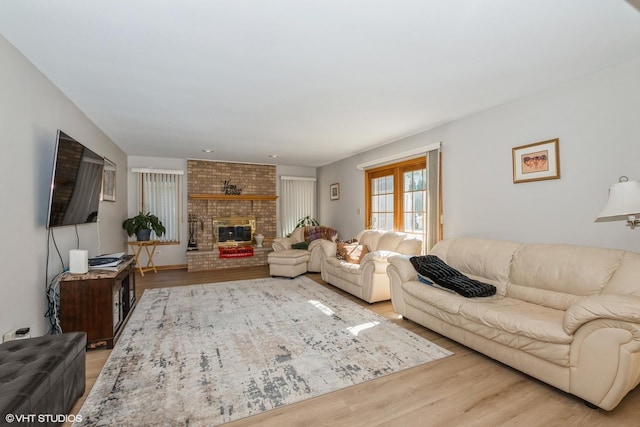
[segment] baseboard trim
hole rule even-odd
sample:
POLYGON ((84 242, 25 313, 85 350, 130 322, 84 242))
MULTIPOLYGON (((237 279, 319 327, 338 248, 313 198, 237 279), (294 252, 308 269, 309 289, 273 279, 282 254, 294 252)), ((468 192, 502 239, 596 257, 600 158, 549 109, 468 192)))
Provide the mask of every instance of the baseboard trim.
POLYGON ((187 264, 181 264, 177 265, 170 265, 156 266, 156 269, 159 270, 172 270, 187 269, 187 264))

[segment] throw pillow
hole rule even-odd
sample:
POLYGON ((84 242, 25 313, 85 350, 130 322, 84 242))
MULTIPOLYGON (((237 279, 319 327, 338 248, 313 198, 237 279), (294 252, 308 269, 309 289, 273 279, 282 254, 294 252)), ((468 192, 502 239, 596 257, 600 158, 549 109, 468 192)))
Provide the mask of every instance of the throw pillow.
POLYGON ((302 249, 307 250, 309 245, 309 242, 303 241, 304 242, 300 242, 292 244, 291 247, 293 249, 302 249))
POLYGON ((352 244, 357 243, 357 240, 353 239, 345 241, 337 241, 336 243, 337 247, 336 256, 339 260, 346 260, 347 250, 347 246, 351 245, 352 244))
POLYGON ((346 261, 350 263, 356 264, 360 264, 360 262, 363 258, 369 251, 367 245, 357 244, 346 255, 346 261))
POLYGON ((346 260, 346 247, 347 243, 345 242, 338 242, 337 245, 336 257, 340 260, 346 260))

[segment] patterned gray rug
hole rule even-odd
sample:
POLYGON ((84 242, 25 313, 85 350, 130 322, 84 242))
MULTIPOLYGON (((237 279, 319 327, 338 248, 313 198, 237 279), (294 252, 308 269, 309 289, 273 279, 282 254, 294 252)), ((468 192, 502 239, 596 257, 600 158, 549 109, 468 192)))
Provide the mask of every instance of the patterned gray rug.
POLYGON ((83 426, 141 425, 217 425, 330 392, 447 356, 451 353, 301 275, 295 279, 274 278, 146 290, 80 411, 83 426))

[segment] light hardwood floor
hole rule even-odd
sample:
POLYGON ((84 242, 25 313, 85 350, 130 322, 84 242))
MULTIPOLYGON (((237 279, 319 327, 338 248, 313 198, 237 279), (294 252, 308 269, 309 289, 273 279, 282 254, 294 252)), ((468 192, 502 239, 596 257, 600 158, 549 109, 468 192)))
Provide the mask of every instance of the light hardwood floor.
MULTIPOLYGON (((390 302, 368 304, 322 281, 319 274, 307 273, 308 277, 425 338, 455 353, 449 357, 358 385, 227 424, 232 427, 263 425, 270 426, 489 426, 640 426, 640 386, 632 391, 615 410, 608 412, 598 409, 590 409, 580 400, 480 354, 408 320, 403 319, 394 312, 390 302)), ((136 276, 138 300, 145 289, 268 277, 268 267, 259 267, 192 273, 181 270, 168 270, 136 276)), ((77 414, 84 399, 93 385, 111 350, 92 350, 87 353, 87 391, 71 412, 77 414)))

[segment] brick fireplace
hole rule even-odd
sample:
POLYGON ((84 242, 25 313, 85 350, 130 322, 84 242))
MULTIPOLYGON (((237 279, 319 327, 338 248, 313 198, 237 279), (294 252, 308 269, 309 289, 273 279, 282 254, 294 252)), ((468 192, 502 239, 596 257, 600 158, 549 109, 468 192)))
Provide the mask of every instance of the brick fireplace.
POLYGON ((245 164, 200 160, 187 160, 188 197, 187 208, 189 220, 195 223, 195 234, 198 250, 187 251, 188 271, 198 271, 266 264, 266 256, 271 250, 269 242, 276 236, 276 167, 271 165, 245 164), (220 258, 218 249, 219 229, 214 229, 220 218, 250 218, 256 220, 250 232, 264 234, 266 243, 264 248, 255 248, 253 257, 230 259, 220 258))

